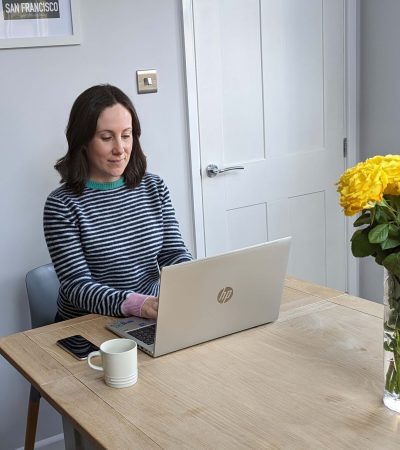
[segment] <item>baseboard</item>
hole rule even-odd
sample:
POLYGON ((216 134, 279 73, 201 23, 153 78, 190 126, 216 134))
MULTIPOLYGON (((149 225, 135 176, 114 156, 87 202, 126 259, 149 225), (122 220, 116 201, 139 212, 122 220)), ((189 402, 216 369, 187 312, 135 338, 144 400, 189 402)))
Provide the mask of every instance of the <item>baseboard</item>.
MULTIPOLYGON (((53 450, 53 448, 61 449, 60 443, 64 441, 64 434, 62 433, 57 435, 44 439, 35 442, 35 449, 53 450), (57 448, 56 444, 58 444, 57 448)), ((24 446, 19 448, 15 450, 24 450, 24 446)))

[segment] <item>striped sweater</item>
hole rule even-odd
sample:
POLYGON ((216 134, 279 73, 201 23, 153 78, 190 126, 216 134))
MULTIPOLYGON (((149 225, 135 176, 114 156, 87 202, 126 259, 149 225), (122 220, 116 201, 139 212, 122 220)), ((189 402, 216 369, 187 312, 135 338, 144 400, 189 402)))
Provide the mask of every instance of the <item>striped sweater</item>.
POLYGON ((81 195, 76 195, 63 185, 51 193, 47 198, 44 209, 44 232, 50 255, 60 282, 60 288, 58 302, 58 312, 62 318, 66 319, 89 313, 117 316, 122 316, 121 306, 127 296, 136 293, 158 296, 160 268, 192 259, 191 255, 183 243, 167 187, 158 176, 146 173, 138 187, 128 190, 122 179, 114 183, 101 184, 89 182, 81 195))

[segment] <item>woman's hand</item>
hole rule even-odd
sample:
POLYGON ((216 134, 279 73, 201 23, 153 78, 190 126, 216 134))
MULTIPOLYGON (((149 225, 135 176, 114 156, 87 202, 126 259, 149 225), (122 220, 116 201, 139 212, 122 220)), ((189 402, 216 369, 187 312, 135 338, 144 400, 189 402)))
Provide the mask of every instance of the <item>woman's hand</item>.
POLYGON ((142 306, 141 309, 141 317, 152 319, 156 319, 158 314, 158 308, 159 300, 157 297, 149 296, 145 301, 142 306))

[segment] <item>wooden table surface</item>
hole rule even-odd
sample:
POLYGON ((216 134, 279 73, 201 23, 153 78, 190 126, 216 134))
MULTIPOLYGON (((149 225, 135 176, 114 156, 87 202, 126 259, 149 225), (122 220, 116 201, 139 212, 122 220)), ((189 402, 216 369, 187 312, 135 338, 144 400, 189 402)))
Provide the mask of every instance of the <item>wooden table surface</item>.
POLYGON ((382 305, 290 277, 286 280, 279 319, 274 323, 245 331, 154 359, 141 352, 138 356, 139 379, 136 385, 125 389, 115 389, 105 386, 100 373, 89 368, 86 362, 76 360, 56 345, 58 339, 74 334, 81 334, 97 344, 115 336, 103 326, 114 318, 92 315, 0 338, 0 353, 41 392, 43 396, 93 444, 108 449, 297 449, 400 449, 400 415, 392 412, 383 406, 382 305))

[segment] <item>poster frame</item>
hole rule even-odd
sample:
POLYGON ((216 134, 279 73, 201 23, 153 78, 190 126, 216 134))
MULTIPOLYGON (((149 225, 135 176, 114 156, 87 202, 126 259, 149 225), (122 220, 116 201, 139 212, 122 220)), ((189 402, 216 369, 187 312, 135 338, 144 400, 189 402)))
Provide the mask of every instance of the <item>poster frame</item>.
MULTIPOLYGON (((9 38, 0 36, 0 49, 18 48, 37 47, 59 46, 70 45, 79 45, 81 41, 80 32, 79 9, 79 0, 59 0, 59 2, 68 2, 70 7, 71 15, 71 33, 67 35, 45 35, 47 36, 40 35, 25 37, 15 37, 9 38)), ((35 19, 39 21, 43 19, 35 19)), ((56 20, 55 18, 50 20, 56 20)))

